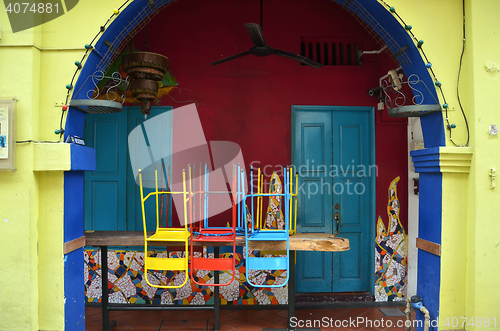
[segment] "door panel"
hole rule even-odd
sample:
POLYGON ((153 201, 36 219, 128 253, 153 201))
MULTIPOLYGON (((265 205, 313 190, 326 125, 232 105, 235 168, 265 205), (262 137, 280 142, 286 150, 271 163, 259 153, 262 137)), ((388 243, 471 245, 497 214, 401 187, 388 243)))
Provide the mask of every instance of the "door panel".
MULTIPOLYGON (((327 207, 325 206, 329 203, 326 196, 322 194, 319 195, 317 194, 309 196, 306 192, 306 197, 303 197, 304 202, 303 207, 299 211, 303 222, 301 222, 301 228, 302 232, 316 232, 317 228, 325 228, 326 224, 326 219, 324 211, 327 207)), ((301 183, 306 189, 309 188, 312 190, 313 188, 321 186, 321 179, 304 179, 301 183)))
POLYGON ((126 112, 122 112, 115 114, 87 114, 84 135, 87 146, 96 148, 96 172, 85 171, 85 177, 84 206, 85 210, 84 214, 85 230, 126 230, 126 214, 124 206, 126 202, 126 175, 127 139, 126 112))
MULTIPOLYGON (((331 112, 317 111, 315 112, 297 112, 295 120, 296 125, 294 129, 294 146, 297 146, 295 157, 300 163, 294 163, 299 174, 299 187, 297 231, 305 233, 310 232, 323 232, 332 233, 332 200, 331 195, 332 179, 329 175, 329 167, 325 166, 332 163, 331 112)), ((297 269, 297 292, 332 292, 332 254, 327 252, 298 252, 297 254, 297 265, 301 267, 297 269)))
POLYGON ((120 223, 121 214, 119 209, 120 201, 120 183, 116 181, 110 182, 94 181, 92 187, 93 202, 92 205, 92 227, 101 230, 115 230, 120 228, 120 223))
POLYGON ((351 107, 293 106, 293 140, 292 144, 293 160, 299 175, 299 186, 297 232, 306 232, 335 233, 338 227, 339 235, 350 240, 350 250, 345 252, 297 252, 297 282, 296 287, 298 292, 325 292, 370 291, 370 259, 374 259, 371 248, 371 222, 374 218, 374 177, 367 171, 374 162, 374 131, 373 108, 351 107), (334 216, 335 212, 339 212, 338 226, 334 216))
POLYGON ((338 262, 338 278, 334 278, 334 290, 339 291, 370 291, 370 279, 373 273, 369 266, 369 261, 373 260, 372 239, 369 235, 371 231, 371 224, 375 222, 373 188, 374 190, 374 179, 369 172, 362 170, 367 169, 375 162, 370 158, 374 153, 374 144, 370 134, 374 129, 374 122, 369 120, 373 117, 373 110, 369 108, 354 108, 332 110, 333 118, 332 117, 334 147, 333 152, 334 165, 337 159, 343 167, 343 171, 334 180, 335 185, 339 185, 345 190, 340 194, 334 194, 334 203, 339 203, 340 209, 339 236, 350 240, 350 251, 333 253, 334 261, 338 262))
MULTIPOLYGON (((118 113, 110 114, 86 114, 84 136, 86 145, 96 149, 96 172, 85 171, 84 213, 85 230, 97 230, 130 231, 143 229, 139 187, 135 182, 128 153, 128 133, 145 120, 138 107, 129 107, 118 113)), ((155 117, 148 117, 148 132, 155 140, 153 147, 163 146, 161 153, 168 153, 171 148, 171 131, 167 128, 172 123, 164 123, 155 117)), ((156 225, 156 208, 154 199, 149 199, 146 203, 146 209, 152 211, 147 213, 147 226, 149 230, 154 230, 156 225)), ((145 183, 154 188, 154 166, 148 169, 143 175, 145 183)), ((168 111, 172 107, 154 107, 153 114, 158 115, 168 111)), ((149 157, 149 152, 145 150, 145 154, 137 157, 149 157)), ((155 189, 145 189, 146 195, 155 189)), ((164 201, 164 214, 166 214, 166 201, 164 201)), ((160 183, 161 166, 158 170, 160 183)), ((165 184, 165 175, 162 180, 165 184)), ((171 207, 168 214, 171 214, 171 207)))
POLYGON ((332 262, 332 254, 328 252, 309 252, 297 251, 297 267, 299 264, 302 268, 297 268, 296 276, 298 281, 300 279, 301 288, 296 290, 299 292, 331 292, 331 285, 332 262))

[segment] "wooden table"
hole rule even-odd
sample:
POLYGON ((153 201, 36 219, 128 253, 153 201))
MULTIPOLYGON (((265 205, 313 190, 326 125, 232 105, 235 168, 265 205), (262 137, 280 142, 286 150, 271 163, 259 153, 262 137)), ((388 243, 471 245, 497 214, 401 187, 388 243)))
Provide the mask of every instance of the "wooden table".
MULTIPOLYGON (((104 286, 108 281, 108 272, 103 272, 108 270, 107 261, 107 250, 108 246, 144 246, 144 233, 141 231, 94 231, 85 233, 86 246, 91 246, 100 247, 101 251, 102 267, 102 297, 103 331, 112 330, 116 322, 109 323, 109 311, 114 310, 164 310, 185 309, 214 310, 214 314, 215 330, 218 331, 220 324, 219 315, 220 309, 219 286, 214 286, 214 306, 172 306, 150 305, 130 305, 108 304, 108 286, 104 286)), ((290 257, 294 251, 345 251, 349 250, 349 243, 348 239, 337 237, 331 234, 317 233, 298 233, 290 236, 289 245, 290 257)), ((289 330, 294 330, 290 324, 290 318, 295 316, 295 266, 294 259, 290 258, 288 290, 288 314, 289 330)), ((250 241, 248 249, 253 250, 265 251, 268 250, 286 250, 286 242, 250 241)), ((214 256, 218 256, 220 246, 226 246, 230 243, 210 243, 214 248, 214 256)), ((245 244, 245 240, 243 236, 237 236, 236 245, 241 246, 245 244)), ((214 275, 214 282, 218 284, 219 272, 215 270, 214 275)), ((167 246, 166 243, 154 243, 155 247, 167 246)), ((195 242, 195 246, 204 244, 195 242)), ((150 232, 148 236, 153 234, 155 232, 150 232)))

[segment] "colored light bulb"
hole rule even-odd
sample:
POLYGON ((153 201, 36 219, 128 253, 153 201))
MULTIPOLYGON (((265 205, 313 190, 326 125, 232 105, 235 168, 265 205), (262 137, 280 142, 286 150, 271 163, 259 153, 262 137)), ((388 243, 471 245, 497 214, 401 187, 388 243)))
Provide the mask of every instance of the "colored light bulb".
POLYGON ((450 106, 446 103, 444 105, 443 103, 443 108, 446 109, 450 106))
POLYGON ((429 61, 426 65, 427 68, 431 68, 432 66, 432 65, 429 61))
POLYGON ((85 47, 85 49, 90 50, 88 49, 92 49, 92 46, 90 44, 86 44, 85 47))
POLYGON ((119 11, 116 7, 113 11, 114 14, 118 14, 119 12, 119 11))
POLYGON ((63 105, 62 108, 65 112, 68 108, 68 106, 67 105, 63 105))
POLYGON ((436 81, 435 84, 437 87, 441 87, 441 82, 440 81, 436 81))
POLYGON ((409 31, 410 30, 412 29, 412 25, 407 25, 406 24, 405 29, 409 31))
POLYGON ((393 13, 395 13, 396 9, 395 11, 395 7, 390 7, 390 11, 393 13))
POLYGON ((74 87, 70 84, 67 84, 66 87, 69 91, 70 90, 74 87))

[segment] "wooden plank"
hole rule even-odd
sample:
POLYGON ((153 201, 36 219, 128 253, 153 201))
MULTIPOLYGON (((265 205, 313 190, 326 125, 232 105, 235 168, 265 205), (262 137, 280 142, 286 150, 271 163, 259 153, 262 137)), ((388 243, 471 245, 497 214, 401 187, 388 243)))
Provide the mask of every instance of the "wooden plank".
POLYGON ((416 238, 416 247, 420 249, 435 255, 440 256, 441 256, 441 245, 436 243, 431 242, 420 238, 416 238))
MULTIPOLYGON (((316 233, 296 233, 290 237, 290 250, 301 251, 345 251, 349 250, 349 240, 345 238, 336 237, 332 234, 316 233)), ((249 248, 253 250, 286 250, 286 242, 277 242, 253 241, 249 244, 249 248)))
POLYGON ((85 243, 86 237, 84 236, 81 237, 68 242, 64 243, 63 250, 64 254, 67 254, 86 245, 85 243))
MULTIPOLYGON (((303 251, 345 251, 349 250, 349 240, 345 238, 337 237, 331 234, 317 233, 298 233, 290 236, 290 250, 303 251)), ((95 231, 85 233, 86 239, 86 245, 93 246, 144 246, 144 233, 140 231, 95 231)), ((249 248, 253 250, 286 250, 286 242, 253 241, 249 244, 249 248)), ((237 236, 236 245, 241 246, 245 244, 244 236, 237 236)), ((210 246, 226 246, 231 245, 228 243, 211 243, 210 246)), ((155 243, 155 246, 167 246, 167 243, 155 243)), ((206 245, 206 243, 194 243, 197 245, 206 245)), ((153 234, 153 232, 148 232, 148 236, 153 234)))

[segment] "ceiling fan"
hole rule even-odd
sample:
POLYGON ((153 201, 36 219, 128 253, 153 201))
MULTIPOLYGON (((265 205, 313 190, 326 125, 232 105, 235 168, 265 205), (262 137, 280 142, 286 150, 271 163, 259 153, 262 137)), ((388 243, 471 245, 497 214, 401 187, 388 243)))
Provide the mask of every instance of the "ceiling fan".
POLYGON ((310 66, 314 68, 318 68, 322 67, 322 64, 300 55, 290 52, 270 47, 265 42, 262 30, 262 0, 261 2, 261 25, 254 23, 245 23, 246 28, 254 44, 250 49, 244 52, 233 55, 214 62, 210 63, 212 65, 216 65, 242 57, 248 55, 252 55, 262 57, 267 56, 272 54, 295 60, 304 64, 310 66))

